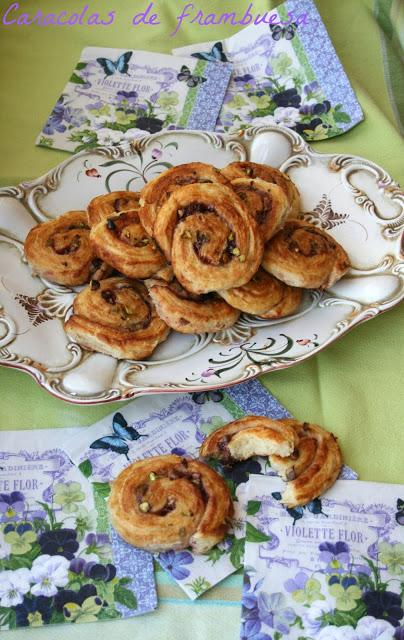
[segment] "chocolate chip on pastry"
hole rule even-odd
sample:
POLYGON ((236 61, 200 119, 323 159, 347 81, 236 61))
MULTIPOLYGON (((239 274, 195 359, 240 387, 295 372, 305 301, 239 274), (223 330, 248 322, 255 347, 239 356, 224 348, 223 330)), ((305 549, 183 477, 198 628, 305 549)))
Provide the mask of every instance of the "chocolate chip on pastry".
POLYGON ((253 179, 247 178, 238 178, 231 181, 231 186, 242 201, 246 204, 247 208, 255 220, 262 235, 264 242, 270 239, 283 225, 288 215, 289 207, 288 199, 282 188, 275 184, 267 182, 258 178, 253 179))
POLYGON ((350 265, 348 255, 333 237, 317 227, 301 220, 294 219, 287 221, 284 227, 269 241, 265 247, 262 265, 264 269, 285 283, 295 287, 324 289, 331 286, 345 274, 350 265))
POLYGON ((195 333, 214 332, 226 329, 234 324, 239 316, 239 311, 214 294, 195 295, 188 292, 175 280, 170 284, 157 280, 145 281, 151 297, 155 305, 158 315, 173 329, 181 333, 195 333))
POLYGON ((140 222, 138 212, 134 210, 129 210, 121 213, 109 216, 93 226, 90 233, 90 240, 97 255, 122 274, 130 278, 147 278, 154 274, 167 264, 164 258, 153 239, 147 234, 140 222))
POLYGON ((228 465, 237 460, 245 460, 255 455, 268 456, 275 454, 282 456, 290 456, 294 450, 298 440, 295 430, 285 422, 261 416, 250 415, 231 422, 216 430, 207 437, 200 448, 200 457, 205 458, 214 457, 228 465))
POLYGON ((229 305, 244 312, 256 315, 265 318, 277 318, 292 314, 296 311, 300 304, 302 296, 301 290, 287 285, 269 274, 261 268, 252 278, 248 283, 242 286, 222 291, 218 291, 219 295, 224 298, 229 305))
POLYGON ((142 460, 134 463, 122 471, 112 484, 108 505, 112 524, 122 538, 130 544, 153 552, 183 549, 189 547, 196 553, 206 553, 226 535, 234 511, 230 492, 223 478, 214 470, 202 462, 188 459, 175 455, 163 455, 142 460))
POLYGON ((191 184, 177 189, 164 204, 159 211, 154 228, 154 236, 168 261, 172 263, 173 271, 183 287, 193 293, 201 294, 242 285, 249 281, 259 268, 263 251, 263 242, 257 226, 243 203, 229 186, 218 184, 191 184))
POLYGON ((24 248, 27 259, 35 273, 53 282, 67 286, 76 286, 84 284, 89 281, 91 273, 94 269, 93 261, 96 257, 89 239, 90 231, 87 221, 87 214, 83 211, 70 211, 51 221, 39 224, 30 231, 25 241, 24 248))
POLYGON ((140 194, 136 192, 126 191, 117 191, 98 196, 92 199, 87 208, 88 219, 90 226, 92 226, 106 219, 110 216, 125 211, 134 210, 134 211, 138 210, 140 206, 139 202, 140 194))
POLYGON ((242 162, 234 162, 221 169, 222 174, 231 181, 237 178, 244 177, 252 179, 258 178, 270 183, 274 183, 283 189, 288 199, 289 205, 288 216, 293 217, 298 215, 300 211, 300 195, 297 188, 288 175, 275 168, 265 165, 247 161, 242 162))
POLYGON ((73 308, 74 314, 64 323, 67 334, 82 346, 117 358, 142 359, 149 356, 159 344, 167 338, 170 330, 164 321, 157 316, 154 306, 145 286, 141 282, 131 281, 121 277, 115 277, 99 281, 95 280, 75 297, 73 308))
POLYGON ((149 235, 153 235, 155 221, 160 208, 175 190, 185 185, 199 183, 209 183, 228 184, 227 179, 223 176, 219 170, 211 165, 199 162, 194 162, 173 167, 164 172, 152 180, 142 189, 140 202, 141 206, 140 213, 140 217, 143 225, 149 235))
POLYGON ((293 420, 286 420, 287 425, 294 429, 298 440, 296 447, 291 456, 283 457, 274 454, 269 457, 271 465, 287 482, 286 488, 282 495, 282 503, 289 507, 293 507, 306 504, 320 495, 333 485, 340 472, 342 464, 342 457, 340 448, 335 437, 329 432, 317 425, 293 420))

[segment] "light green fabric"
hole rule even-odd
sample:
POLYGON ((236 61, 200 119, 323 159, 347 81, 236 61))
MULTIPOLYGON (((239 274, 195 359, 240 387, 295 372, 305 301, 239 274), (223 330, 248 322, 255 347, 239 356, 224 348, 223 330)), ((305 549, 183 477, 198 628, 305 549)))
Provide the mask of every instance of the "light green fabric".
MULTIPOLYGON (((324 425, 339 436, 346 462, 358 471, 362 479, 391 482, 404 482, 403 366, 404 358, 403 323, 403 305, 358 327, 314 358, 295 367, 263 377, 265 384, 297 417, 324 425)), ((89 1, 92 9, 104 15, 116 7, 117 19, 111 27, 0 27, 0 66, 2 87, 0 153, 0 184, 5 185, 39 176, 66 157, 65 153, 33 147, 34 141, 63 87, 84 46, 93 45, 123 47, 168 52, 172 47, 232 35, 238 28, 184 26, 174 39, 167 36, 176 24, 174 18, 185 4, 183 0, 155 0, 162 24, 155 27, 131 27, 131 17, 149 2, 112 2, 108 0, 89 1)), ((399 135, 384 76, 380 30, 373 13, 373 0, 317 0, 317 5, 365 113, 365 121, 343 136, 312 145, 319 151, 352 153, 366 157, 380 164, 398 181, 404 184, 403 142, 399 135)), ((97 639, 126 638, 178 640, 236 639, 239 632, 241 576, 234 576, 209 592, 200 601, 191 604, 165 575, 158 572, 159 590, 162 600, 157 612, 135 619, 88 626, 49 628, 32 632, 32 637, 65 640, 82 640, 96 633, 97 639)), ((113 410, 117 405, 83 408, 63 403, 42 390, 26 375, 14 370, 0 368, 0 428, 7 429, 58 427, 90 424, 113 410)), ((62 10, 63 5, 49 0, 25 0, 21 5, 33 15, 39 7, 45 12, 62 10)), ((218 0, 194 3, 206 12, 229 10, 229 4, 218 0)), ((84 7, 84 0, 69 0, 70 12, 84 7)), ((23 629, 5 635, 16 640, 28 637, 23 629)), ((234 0, 230 8, 246 8, 248 1, 234 0)), ((257 12, 268 7, 263 0, 253 2, 257 12)))

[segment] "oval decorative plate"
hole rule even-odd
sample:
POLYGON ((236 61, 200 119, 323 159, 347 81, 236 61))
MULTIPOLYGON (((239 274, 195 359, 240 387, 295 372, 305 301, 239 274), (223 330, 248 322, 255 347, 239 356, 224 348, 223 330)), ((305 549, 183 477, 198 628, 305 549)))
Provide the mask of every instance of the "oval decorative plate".
POLYGON ((121 400, 147 393, 208 390, 233 384, 266 372, 292 366, 315 354, 356 325, 397 304, 404 296, 404 259, 400 252, 402 231, 404 227, 404 193, 385 171, 370 161, 350 155, 316 154, 295 132, 275 126, 250 128, 239 136, 225 136, 202 132, 179 131, 159 133, 116 147, 100 148, 74 155, 41 178, 0 191, 0 363, 30 373, 40 385, 61 399, 84 404, 121 400), (23 242, 30 228, 70 210, 84 209, 92 197, 105 192, 120 189, 139 190, 147 181, 168 167, 186 162, 203 160, 220 168, 232 161, 246 159, 273 165, 289 173, 301 192, 304 218, 330 233, 347 250, 353 266, 343 279, 326 292, 308 291, 297 314, 285 319, 270 321, 242 315, 234 328, 213 334, 187 336, 173 332, 148 361, 119 361, 109 356, 87 352, 68 339, 63 329, 63 319, 70 313, 75 291, 32 276, 23 254, 23 242))

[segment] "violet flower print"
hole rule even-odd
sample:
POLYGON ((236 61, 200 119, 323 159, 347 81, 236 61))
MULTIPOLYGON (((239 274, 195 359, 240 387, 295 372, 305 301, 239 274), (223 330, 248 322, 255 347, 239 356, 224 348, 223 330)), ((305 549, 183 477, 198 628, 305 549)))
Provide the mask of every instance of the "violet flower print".
POLYGON ((64 556, 67 560, 71 560, 74 556, 74 553, 79 549, 79 544, 77 541, 77 532, 72 529, 61 529, 53 531, 46 531, 39 537, 38 541, 41 547, 41 552, 52 556, 55 555, 64 556))
POLYGON ((51 597, 57 594, 59 587, 63 587, 67 584, 69 580, 68 576, 69 562, 64 556, 56 556, 42 555, 34 560, 31 570, 31 574, 30 581, 34 583, 31 589, 31 593, 36 596, 42 596, 51 597))
POLYGON ((64 133, 66 131, 66 127, 63 122, 65 115, 65 107, 63 104, 64 99, 62 95, 57 102, 48 119, 43 128, 43 132, 47 135, 52 135, 56 131, 60 133, 64 133))
POLYGON ((296 615, 294 611, 291 607, 287 607, 287 598, 281 593, 268 594, 264 592, 260 592, 258 596, 258 607, 260 620, 270 627, 274 628, 275 630, 288 635, 290 625, 295 621, 296 615))
POLYGON ((355 630, 359 635, 362 640, 391 640, 396 637, 394 635, 395 628, 388 622, 384 620, 376 619, 371 616, 365 616, 359 620, 355 630))
POLYGON ((368 591, 361 597, 366 607, 368 615, 378 619, 386 620, 395 627, 399 626, 400 622, 404 615, 401 598, 399 594, 389 591, 368 591))
POLYGON ((30 571, 25 568, 21 568, 14 571, 7 570, 0 573, 0 605, 3 607, 11 607, 23 603, 23 597, 30 589, 30 571))
POLYGON ((3 493, 0 494, 0 522, 5 522, 19 519, 21 518, 25 508, 25 500, 24 496, 21 492, 15 491, 9 494, 3 493))
POLYGON ((186 551, 174 552, 176 551, 168 551, 159 554, 158 559, 163 568, 169 572, 175 580, 182 580, 189 577, 190 572, 184 565, 192 564, 194 560, 190 552, 186 551))
POLYGON ((49 623, 52 613, 52 599, 42 596, 31 598, 24 597, 23 602, 15 607, 16 619, 17 627, 25 626, 38 627, 49 623))
POLYGON ((320 561, 327 564, 325 571, 328 573, 342 573, 345 571, 344 567, 348 565, 350 560, 349 548, 347 544, 343 542, 338 542, 334 544, 328 542, 324 542, 319 545, 320 552, 319 557, 320 561))
POLYGON ((261 623, 258 621, 247 620, 247 621, 242 623, 241 628, 240 640, 272 640, 272 637, 260 631, 261 627, 261 623))

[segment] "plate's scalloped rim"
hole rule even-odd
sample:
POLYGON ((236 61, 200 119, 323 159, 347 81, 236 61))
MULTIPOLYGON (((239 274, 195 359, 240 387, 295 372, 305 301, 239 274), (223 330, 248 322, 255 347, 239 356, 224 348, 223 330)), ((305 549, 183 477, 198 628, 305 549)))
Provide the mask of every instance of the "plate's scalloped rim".
MULTIPOLYGON (((340 171, 353 162, 370 169, 379 180, 378 186, 384 195, 393 201, 398 201, 402 206, 402 211, 394 218, 383 218, 375 214, 379 224, 384 224, 384 229, 392 229, 391 234, 385 234, 390 239, 401 235, 401 244, 400 257, 404 259, 404 192, 396 181, 379 165, 361 156, 337 153, 322 153, 315 150, 295 132, 278 124, 258 127, 254 127, 229 135, 219 133, 188 130, 164 131, 138 138, 133 141, 112 147, 98 147, 94 149, 82 151, 67 158, 55 167, 34 180, 23 181, 16 186, 12 186, 0 188, 0 196, 14 198, 25 203, 27 212, 36 222, 48 219, 44 215, 32 210, 32 193, 45 189, 45 193, 56 190, 59 183, 59 178, 67 166, 81 157, 95 154, 114 159, 119 159, 132 156, 136 147, 147 148, 154 140, 166 135, 184 136, 195 135, 206 139, 216 147, 232 150, 232 147, 243 147, 243 140, 253 140, 257 134, 274 132, 282 133, 291 143, 292 155, 280 165, 281 170, 299 166, 304 154, 317 159, 330 159, 337 168, 331 170, 340 171)), ((399 295, 390 300, 371 304, 361 309, 349 320, 342 321, 342 327, 337 327, 322 344, 288 362, 281 361, 273 362, 269 365, 246 365, 237 380, 221 381, 217 384, 206 382, 202 385, 198 384, 169 383, 165 385, 147 386, 129 386, 125 388, 112 387, 97 394, 79 395, 63 391, 59 386, 59 380, 54 376, 49 380, 41 366, 22 356, 8 361, 0 358, 0 365, 25 372, 54 397, 78 405, 90 405, 129 400, 144 395, 206 391, 234 386, 240 383, 270 372, 287 368, 313 357, 358 325, 398 305, 404 297, 404 282, 399 295)), ((351 186, 352 193, 356 193, 355 201, 363 206, 363 193, 358 189, 351 186)), ((404 266, 396 259, 395 275, 404 277, 404 266)), ((0 318, 3 311, 0 306, 0 318)))

